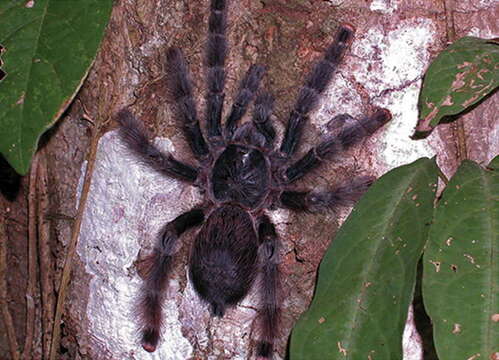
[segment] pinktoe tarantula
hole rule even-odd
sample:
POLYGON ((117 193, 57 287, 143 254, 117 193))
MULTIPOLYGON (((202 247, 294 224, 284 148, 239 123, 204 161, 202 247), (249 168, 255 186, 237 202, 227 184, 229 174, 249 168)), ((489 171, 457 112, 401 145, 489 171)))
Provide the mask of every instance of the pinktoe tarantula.
POLYGON ((334 118, 334 130, 298 160, 293 159, 309 115, 324 91, 353 37, 354 29, 349 25, 341 26, 324 56, 315 66, 308 76, 291 111, 279 150, 275 149, 276 133, 270 119, 274 100, 268 92, 257 90, 265 69, 259 65, 252 65, 241 82, 233 105, 223 127, 221 122, 224 93, 225 73, 224 66, 227 50, 226 31, 226 0, 211 0, 211 8, 206 56, 207 74, 205 133, 201 130, 186 62, 180 50, 174 47, 167 51, 168 84, 172 98, 176 106, 176 114, 186 139, 197 161, 196 165, 184 163, 161 151, 156 147, 140 122, 126 109, 118 114, 121 136, 129 147, 146 163, 165 175, 201 188, 206 199, 202 205, 183 214, 166 224, 148 261, 149 265, 140 295, 139 315, 143 348, 150 352, 155 350, 159 341, 162 323, 162 303, 170 272, 176 242, 185 231, 193 227, 200 226, 190 253, 189 274, 195 290, 210 307, 212 315, 222 317, 227 308, 236 304, 244 298, 254 283, 258 288, 261 298, 261 338, 255 350, 258 358, 272 358, 274 344, 279 332, 280 306, 279 293, 280 278, 278 254, 279 239, 274 226, 265 212, 274 207, 282 207, 297 211, 315 211, 350 204, 357 200, 374 179, 370 177, 356 178, 348 184, 321 192, 292 190, 290 185, 339 152, 373 133, 392 117, 386 109, 379 109, 370 116, 357 120, 345 114, 334 118), (255 97, 252 120, 240 125, 241 119, 255 97), (261 280, 255 283, 258 273, 261 280))

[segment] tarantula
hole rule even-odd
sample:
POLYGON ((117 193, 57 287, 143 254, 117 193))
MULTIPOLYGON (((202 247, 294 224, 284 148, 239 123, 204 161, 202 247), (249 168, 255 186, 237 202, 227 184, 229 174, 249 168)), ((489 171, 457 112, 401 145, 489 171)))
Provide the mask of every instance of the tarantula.
POLYGON ((140 294, 139 315, 143 349, 154 352, 160 339, 162 320, 162 304, 177 240, 188 229, 200 226, 191 249, 189 265, 189 276, 197 293, 210 307, 212 316, 222 317, 227 307, 233 306, 244 298, 254 283, 258 273, 261 279, 258 283, 261 300, 261 338, 256 348, 257 358, 272 358, 274 343, 278 336, 280 313, 280 278, 278 252, 279 240, 275 227, 265 212, 277 206, 303 212, 330 209, 355 202, 372 182, 373 177, 359 177, 344 185, 324 191, 294 191, 290 185, 339 152, 373 133, 392 117, 387 109, 378 109, 372 115, 356 120, 345 114, 334 118, 331 133, 299 159, 293 159, 310 112, 314 108, 353 38, 354 30, 351 25, 342 25, 322 58, 311 71, 299 92, 296 102, 290 113, 280 147, 275 149, 276 133, 271 120, 274 99, 269 92, 257 90, 265 70, 263 66, 252 64, 242 80, 230 112, 223 125, 221 120, 224 97, 227 13, 226 0, 211 0, 206 55, 206 79, 208 91, 206 95, 205 134, 201 129, 193 96, 191 81, 183 54, 178 48, 171 48, 167 51, 168 89, 176 110, 175 114, 197 163, 193 165, 175 159, 171 154, 162 152, 156 147, 142 124, 125 108, 117 115, 122 139, 144 162, 163 174, 201 188, 206 200, 203 204, 177 217, 164 227, 151 254, 147 259, 148 267, 140 294), (240 121, 254 99, 252 120, 240 125, 240 121))

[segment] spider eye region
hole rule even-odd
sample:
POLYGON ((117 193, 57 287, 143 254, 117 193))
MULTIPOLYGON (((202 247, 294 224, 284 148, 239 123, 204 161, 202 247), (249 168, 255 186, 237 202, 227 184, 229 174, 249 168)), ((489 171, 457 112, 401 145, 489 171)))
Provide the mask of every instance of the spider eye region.
POLYGON ((214 165, 211 177, 211 184, 215 198, 221 202, 235 202, 249 208, 255 208, 263 199, 268 191, 270 180, 270 175, 268 162, 262 152, 257 149, 242 145, 233 145, 228 146, 219 156, 214 165))

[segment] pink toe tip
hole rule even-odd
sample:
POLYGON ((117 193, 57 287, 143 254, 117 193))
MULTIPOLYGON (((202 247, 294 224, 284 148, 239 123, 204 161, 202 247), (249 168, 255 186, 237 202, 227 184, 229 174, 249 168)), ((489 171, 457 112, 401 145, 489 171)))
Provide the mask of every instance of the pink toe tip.
POLYGON ((146 351, 151 353, 155 351, 156 350, 156 346, 153 345, 148 343, 143 343, 142 346, 145 351, 146 349, 146 351))

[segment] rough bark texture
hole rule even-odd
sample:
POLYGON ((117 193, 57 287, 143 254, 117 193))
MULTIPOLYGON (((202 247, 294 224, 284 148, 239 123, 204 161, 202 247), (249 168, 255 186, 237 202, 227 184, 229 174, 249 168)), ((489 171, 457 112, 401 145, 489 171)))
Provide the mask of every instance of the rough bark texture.
MULTIPOLYGON (((341 163, 333 164, 299 185, 311 187, 321 187, 342 181, 353 174, 381 175, 389 169, 420 157, 438 154, 438 163, 448 177, 453 173, 461 159, 469 158, 486 164, 499 150, 497 116, 498 95, 491 96, 457 122, 439 127, 426 141, 414 142, 409 139, 417 120, 416 103, 422 76, 430 60, 450 41, 465 35, 492 37, 499 35, 497 19, 499 11, 493 0, 445 1, 426 0, 318 1, 239 0, 230 2, 228 38, 230 49, 227 61, 226 111, 241 78, 251 63, 264 63, 268 70, 263 84, 277 97, 276 124, 281 132, 304 75, 329 42, 339 23, 346 22, 354 25, 357 31, 353 46, 312 118, 302 151, 313 144, 332 116, 346 112, 357 115, 371 111, 373 105, 387 107, 395 117, 388 127, 346 155, 341 163)), ((167 102, 163 82, 165 49, 173 45, 181 47, 186 55, 196 85, 195 92, 199 113, 203 114, 204 72, 202 67, 209 1, 169 0, 120 0, 115 2, 112 17, 98 57, 77 99, 55 128, 46 135, 41 155, 47 162, 49 204, 43 216, 50 227, 51 257, 37 263, 50 267, 50 278, 56 290, 76 210, 78 183, 82 178, 92 123, 81 116, 108 119, 127 105, 159 137, 170 139, 161 141, 180 157, 190 161, 187 149, 172 118, 172 106, 167 102)), ((200 195, 177 182, 161 179, 135 164, 112 132, 101 138, 94 180, 86 212, 64 317, 60 359, 144 359, 153 358, 142 350, 133 336, 134 328, 131 308, 139 280, 135 264, 140 248, 150 247, 159 226, 196 203, 200 195)), ((182 246, 175 264, 174 281, 168 290, 166 344, 157 351, 166 359, 244 359, 253 357, 249 346, 259 336, 251 324, 256 314, 253 295, 221 320, 211 320, 205 307, 196 298, 186 278, 187 246, 182 246)), ((285 291, 283 337, 277 351, 284 358, 287 336, 293 324, 311 301, 317 267, 338 225, 346 214, 300 215, 280 210, 274 217, 283 245, 281 252, 285 291)), ((16 187, 2 182, 1 217, 5 224, 8 253, 8 302, 19 344, 23 346, 26 322, 28 179, 23 178, 17 195, 5 197, 5 189, 16 187)), ((33 298, 36 310, 32 359, 43 357, 41 295, 33 298)), ((10 358, 6 333, 0 331, 0 358, 10 358)))

